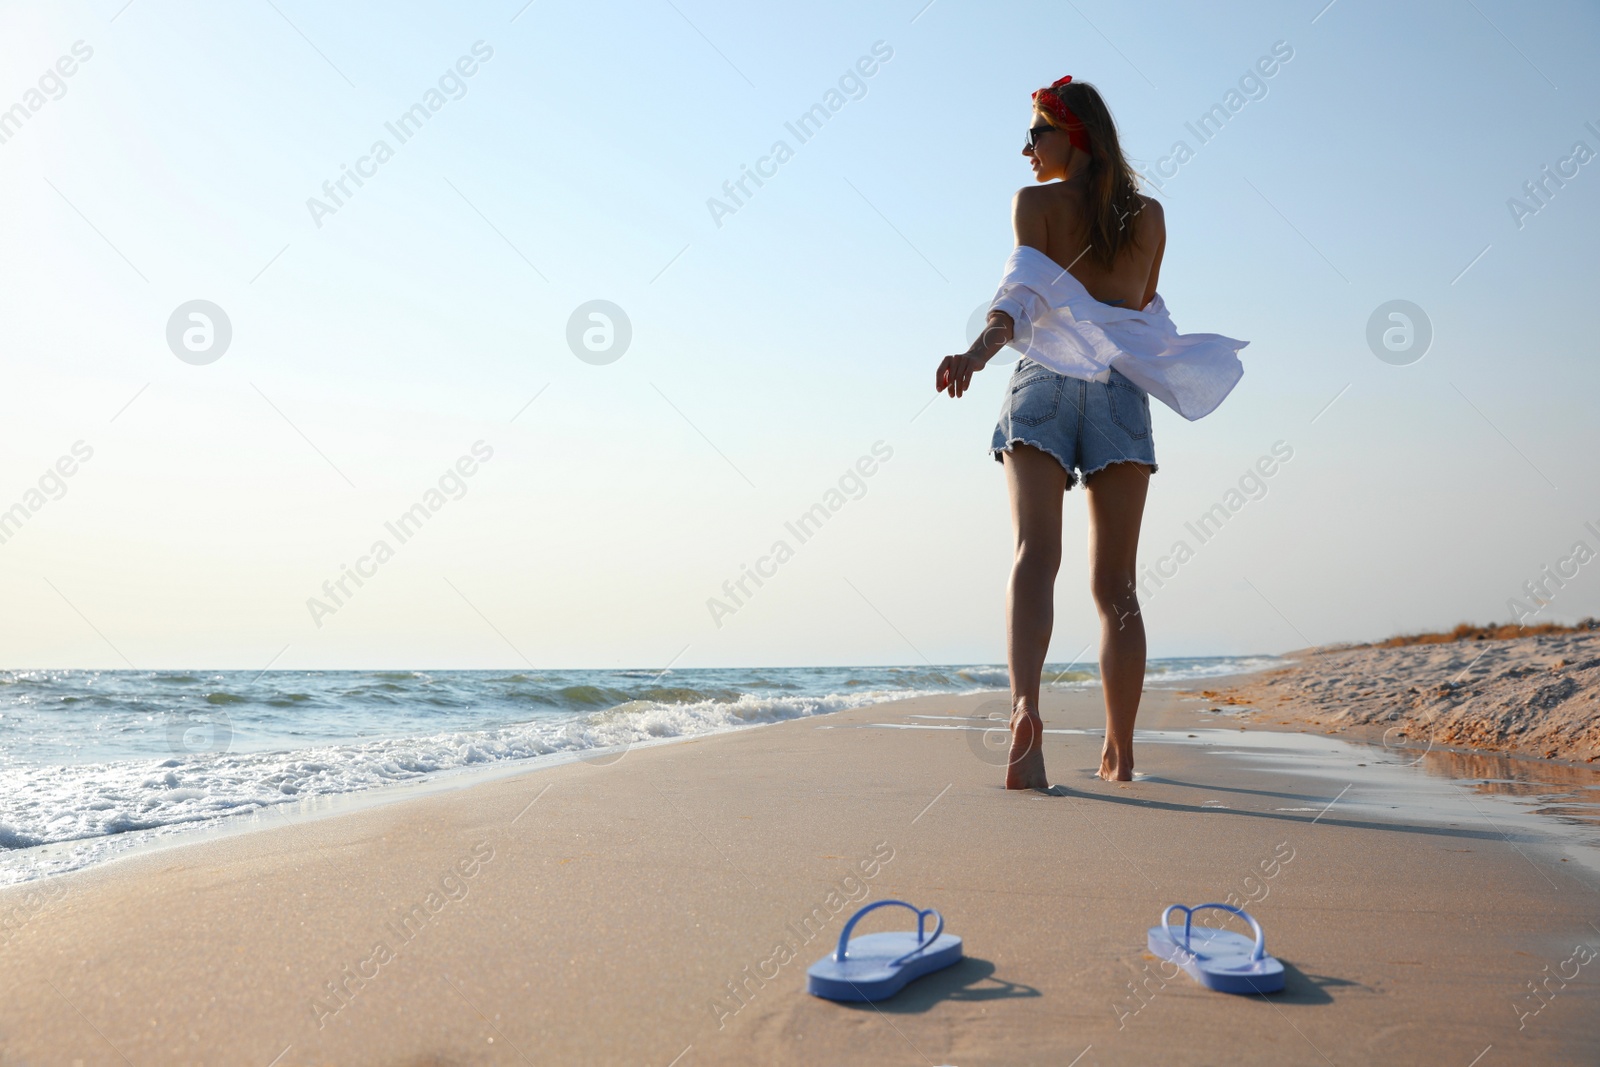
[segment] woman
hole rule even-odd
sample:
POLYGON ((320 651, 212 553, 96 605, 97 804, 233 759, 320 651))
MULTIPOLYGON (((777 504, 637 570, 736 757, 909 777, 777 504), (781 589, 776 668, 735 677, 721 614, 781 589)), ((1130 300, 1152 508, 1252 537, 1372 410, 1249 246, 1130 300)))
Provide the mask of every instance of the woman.
POLYGON ((1038 185, 1019 190, 1013 201, 1013 220, 1017 244, 984 331, 965 354, 945 357, 937 371, 936 388, 958 398, 999 349, 1014 341, 1022 351, 990 449, 1006 471, 1015 536, 1015 557, 1007 594, 1008 662, 1013 703, 1006 788, 1047 788, 1038 695, 1053 623, 1053 585, 1060 563, 1063 495, 1081 478, 1087 498, 1092 591, 1101 621, 1100 668, 1108 720, 1098 776, 1107 780, 1132 780, 1132 736, 1143 684, 1146 642, 1136 591, 1136 552, 1149 477, 1156 471, 1147 389, 1192 419, 1216 407, 1242 374, 1235 352, 1246 343, 1214 335, 1177 335, 1156 289, 1166 237, 1162 205, 1139 194, 1110 115, 1096 89, 1068 77, 1034 93, 1033 120, 1024 149, 1038 185))

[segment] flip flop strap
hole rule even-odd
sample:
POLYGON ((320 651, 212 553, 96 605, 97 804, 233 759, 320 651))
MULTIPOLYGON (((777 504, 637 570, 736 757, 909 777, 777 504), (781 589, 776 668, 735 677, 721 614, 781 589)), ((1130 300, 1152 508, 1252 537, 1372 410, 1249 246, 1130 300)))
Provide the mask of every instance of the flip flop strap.
POLYGON ((860 919, 870 912, 878 908, 891 905, 905 907, 916 913, 918 918, 918 945, 910 951, 890 962, 890 966, 897 966, 928 948, 941 935, 944 924, 942 915, 934 909, 921 909, 903 900, 885 899, 868 904, 857 911, 847 922, 841 932, 834 958, 838 962, 845 962, 850 935, 860 919), (936 926, 931 935, 924 938, 925 919, 931 915, 937 919, 936 926))
POLYGON ((1255 936, 1255 940, 1251 957, 1252 961, 1261 961, 1264 957, 1264 932, 1258 922, 1250 914, 1239 908, 1222 903, 1207 903, 1190 908, 1180 904, 1171 905, 1162 912, 1161 923, 1169 938, 1175 944, 1179 943, 1168 918, 1174 909, 1185 912, 1185 923, 1182 942, 1182 946, 1185 951, 1195 955, 1190 947, 1190 938, 1193 912, 1210 908, 1227 911, 1244 919, 1250 924, 1255 936))

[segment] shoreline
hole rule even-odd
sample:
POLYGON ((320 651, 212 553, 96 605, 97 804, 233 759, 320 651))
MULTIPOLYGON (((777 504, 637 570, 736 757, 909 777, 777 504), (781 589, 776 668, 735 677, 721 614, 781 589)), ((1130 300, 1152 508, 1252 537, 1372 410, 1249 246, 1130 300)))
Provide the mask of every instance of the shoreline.
MULTIPOLYGON (((57 855, 68 857, 64 863, 43 863, 37 873, 0 883, 0 889, 29 885, 146 854, 273 829, 286 821, 300 822, 336 817, 507 778, 540 773, 574 762, 604 766, 622 759, 630 750, 691 742, 700 739, 909 702, 1006 694, 1005 687, 940 694, 918 693, 784 719, 724 726, 698 733, 645 739, 603 748, 570 751, 447 768, 414 779, 336 793, 318 794, 288 803, 190 824, 179 823, 109 835, 52 842, 13 851, 7 858, 7 867, 22 868, 57 855), (98 853, 82 859, 82 850, 98 853)), ((1230 684, 1217 689, 1199 689, 1191 678, 1146 686, 1146 694, 1167 694, 1227 708, 1225 725, 1247 722, 1252 728, 1272 732, 1295 732, 1310 728, 1417 761, 1430 752, 1476 757, 1502 757, 1539 765, 1588 766, 1593 760, 1562 760, 1512 748, 1446 744, 1437 740, 1411 741, 1390 725, 1357 723, 1334 726, 1309 709, 1280 700, 1271 710, 1256 706, 1262 692, 1278 693, 1323 656, 1393 649, 1361 644, 1322 652, 1301 650, 1274 657, 1240 656, 1239 660, 1275 658, 1288 664, 1210 677, 1230 684)), ((1045 689, 1054 694, 1097 694, 1101 686, 1092 678, 1045 689)))
MULTIPOLYGON (((332 818, 447 791, 465 789, 504 778, 544 772, 574 762, 605 765, 623 758, 632 749, 669 745, 790 722, 824 718, 845 712, 927 699, 982 697, 1008 692, 1003 687, 944 694, 921 693, 767 722, 740 723, 693 734, 645 739, 613 746, 447 768, 415 779, 342 792, 319 794, 281 805, 189 824, 181 822, 116 834, 51 842, 11 852, 1 876, 24 870, 24 876, 0 883, 0 888, 29 885, 141 855, 273 829, 286 822, 332 818)), ((1538 765, 1586 766, 1594 760, 1563 760, 1520 749, 1445 743, 1434 736, 1417 741, 1403 732, 1405 723, 1335 722, 1283 695, 1313 669, 1335 674, 1323 657, 1433 651, 1450 646, 1434 644, 1397 649, 1380 645, 1342 646, 1324 651, 1302 650, 1275 657, 1240 656, 1239 660, 1275 658, 1288 664, 1213 676, 1224 685, 1216 689, 1199 688, 1191 678, 1146 685, 1146 694, 1166 693, 1216 704, 1213 714, 1226 707, 1227 722, 1272 732, 1294 732, 1310 728, 1417 761, 1430 752, 1472 757, 1504 757, 1538 765), (1270 709, 1259 706, 1264 695, 1276 701, 1270 709)), ((1089 678, 1045 690, 1062 694, 1099 693, 1098 679, 1089 678)), ((1521 639, 1532 644, 1559 638, 1521 639)), ((1587 637, 1600 649, 1600 634, 1587 637)))
MULTIPOLYGON (((1005 692, 1003 688, 990 690, 965 673, 1005 669, 972 664, 948 666, 951 672, 973 684, 972 688, 944 693, 913 689, 900 696, 887 691, 826 693, 796 698, 817 703, 814 709, 769 720, 739 721, 669 736, 650 736, 592 748, 574 748, 535 755, 492 758, 420 773, 418 777, 336 791, 316 792, 242 812, 176 820, 119 832, 69 838, 0 851, 0 886, 21 885, 111 862, 129 855, 277 826, 282 818, 326 817, 445 789, 460 788, 503 776, 538 772, 573 761, 600 764, 613 762, 632 749, 679 742, 784 722, 822 717, 851 709, 899 700, 1005 692)), ((296 757, 308 751, 318 763, 328 748, 353 747, 357 742, 335 742, 304 749, 250 751, 244 755, 296 757)), ((1208 659, 1246 663, 1272 659, 1264 656, 1233 657, 1167 657, 1162 663, 1183 663, 1208 659)), ((375 741, 426 742, 435 738, 424 734, 375 741)), ((1067 683, 1065 692, 1078 685, 1098 689, 1098 681, 1091 678, 1067 683)), ((161 769, 141 766, 134 778, 159 774, 161 769)), ((180 778, 205 767, 201 765, 179 770, 180 778)), ((603 719, 616 712, 612 707, 594 713, 603 719)), ((133 765, 144 761, 124 760, 118 762, 133 765)), ((0 819, 0 832, 8 828, 0 819)))
MULTIPOLYGON (((0 890, 29 885, 172 848, 204 843, 267 830, 283 824, 269 817, 274 813, 292 822, 334 818, 449 791, 468 788, 503 778, 536 773, 573 762, 598 762, 616 750, 598 749, 585 753, 567 752, 481 765, 446 768, 415 779, 344 792, 319 794, 266 808, 193 823, 177 823, 116 834, 51 842, 13 851, 8 859, 48 856, 98 846, 112 850, 85 862, 61 866, 33 877, 0 884, 0 890)), ((622 751, 674 743, 727 731, 770 725, 762 723, 696 735, 648 740, 620 747, 622 751)))
POLYGON ((642 748, 605 767, 575 762, 340 814, 151 852, 50 879, 54 897, 18 914, 30 885, 0 891, 0 913, 20 915, 2 951, 0 1033, 15 1060, 100 1063, 224 1060, 295 1065, 425 1063, 719 1063, 916 1062, 982 1064, 1089 1061, 1274 1064, 1307 1060, 1469 1062, 1491 1043, 1546 1062, 1572 1062, 1600 1038, 1600 998, 1578 981, 1517 1030, 1521 985, 1570 956, 1600 876, 1573 854, 1600 855, 1592 833, 1543 834, 1525 796, 1468 797, 1417 767, 1371 760, 1318 733, 1238 729, 1168 689, 1150 692, 1135 782, 1095 780, 1102 709, 1098 689, 1045 695, 1046 761, 1058 794, 1004 791, 989 743, 995 695, 920 697, 642 748), (860 901, 891 896, 940 909, 969 958, 875 1008, 832 1004, 804 994, 804 975, 860 901), (1260 917, 1290 985, 1268 1005, 1209 993, 1145 955, 1144 932, 1167 903, 1225 899, 1231 893, 1260 917), (1489 913, 1493 926, 1464 928, 1461 916, 1489 913))

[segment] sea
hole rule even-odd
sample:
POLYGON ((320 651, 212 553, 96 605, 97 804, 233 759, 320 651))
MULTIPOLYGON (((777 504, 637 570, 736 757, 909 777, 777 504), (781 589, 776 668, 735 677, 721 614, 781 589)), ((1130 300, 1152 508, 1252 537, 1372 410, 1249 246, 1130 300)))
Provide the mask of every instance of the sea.
MULTIPOLYGON (((218 827, 246 825, 275 808, 303 811, 321 799, 372 793, 412 783, 487 771, 527 769, 578 759, 609 761, 631 747, 815 716, 886 700, 1006 689, 1003 665, 732 669, 512 671, 258 671, 0 670, 0 886, 99 863, 131 849, 218 827)), ((1265 669, 1281 662, 1269 656, 1152 659, 1146 684, 1157 687, 1265 669)), ((1047 666, 1044 678, 1054 688, 1097 687, 1097 669, 1090 664, 1047 666)))

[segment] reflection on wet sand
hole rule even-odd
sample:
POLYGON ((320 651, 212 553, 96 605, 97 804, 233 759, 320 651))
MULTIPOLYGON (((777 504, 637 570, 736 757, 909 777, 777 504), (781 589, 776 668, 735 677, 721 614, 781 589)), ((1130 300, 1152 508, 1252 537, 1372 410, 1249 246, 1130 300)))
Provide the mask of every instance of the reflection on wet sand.
POLYGON ((1414 758, 1409 750, 1390 749, 1408 763, 1415 758, 1418 767, 1431 775, 1455 780, 1478 794, 1542 800, 1544 805, 1534 809, 1537 813, 1588 826, 1600 827, 1600 771, 1569 764, 1481 753, 1469 753, 1436 749, 1418 749, 1414 758))

